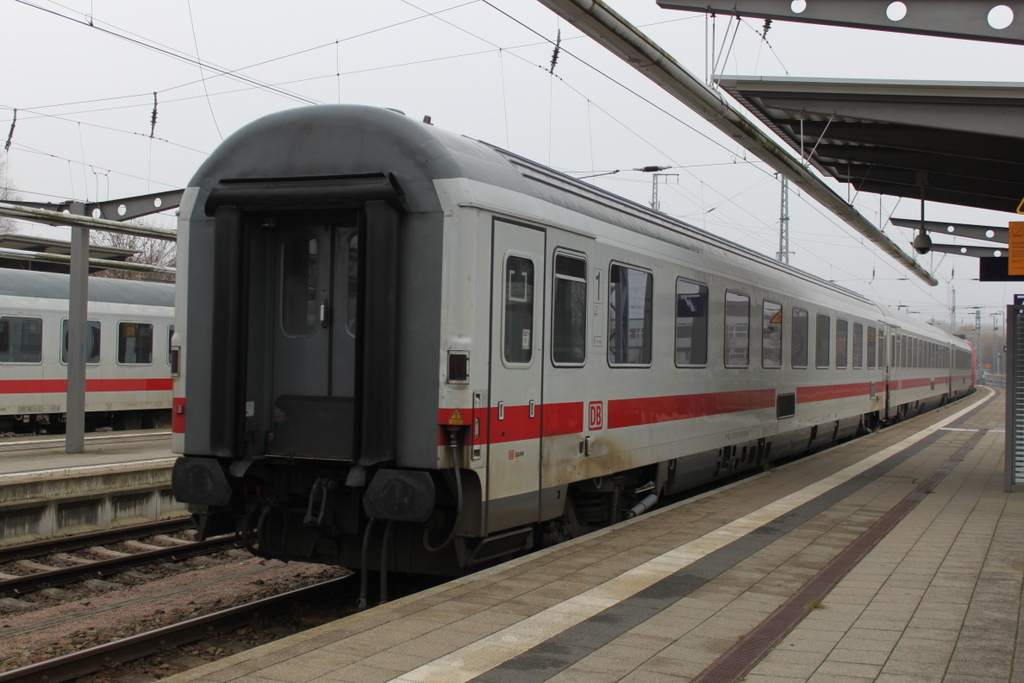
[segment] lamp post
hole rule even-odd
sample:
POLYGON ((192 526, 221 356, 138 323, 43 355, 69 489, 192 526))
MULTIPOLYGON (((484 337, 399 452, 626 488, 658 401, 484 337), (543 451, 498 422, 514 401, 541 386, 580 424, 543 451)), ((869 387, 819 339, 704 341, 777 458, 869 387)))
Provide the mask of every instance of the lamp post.
POLYGON ((999 338, 997 333, 1000 329, 1000 325, 1004 311, 998 311, 991 314, 993 318, 993 331, 992 346, 993 370, 994 374, 1002 374, 1001 369, 1001 345, 998 344, 999 338))

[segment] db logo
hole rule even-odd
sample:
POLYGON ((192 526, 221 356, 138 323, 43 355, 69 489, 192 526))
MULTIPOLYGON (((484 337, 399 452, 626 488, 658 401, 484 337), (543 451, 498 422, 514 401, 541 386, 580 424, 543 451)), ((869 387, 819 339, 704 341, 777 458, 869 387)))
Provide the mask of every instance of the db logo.
POLYGON ((593 431, 603 429, 603 402, 597 401, 599 402, 590 402, 588 408, 588 420, 589 430, 593 431))

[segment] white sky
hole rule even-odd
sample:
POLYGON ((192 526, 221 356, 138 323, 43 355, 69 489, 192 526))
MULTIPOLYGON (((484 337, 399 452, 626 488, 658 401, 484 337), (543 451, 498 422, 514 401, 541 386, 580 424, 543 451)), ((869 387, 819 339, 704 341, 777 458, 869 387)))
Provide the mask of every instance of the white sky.
MULTIPOLYGON (((15 107, 18 113, 2 185, 16 189, 25 201, 102 200, 182 187, 222 138, 261 115, 309 103, 357 103, 397 108, 418 119, 429 114, 436 126, 490 142, 575 175, 622 169, 621 173, 593 178, 594 183, 642 203, 651 201, 651 176, 627 170, 645 165, 668 165, 679 177, 658 190, 663 211, 774 257, 778 247, 779 185, 772 172, 716 129, 538 3, 528 0, 311 0, 286 3, 248 0, 140 2, 136 0, 0 0, 0 60, 5 66, 0 88, 0 136, 6 140, 15 107), (551 43, 560 30, 564 50, 550 76, 551 43), (240 74, 246 81, 226 77, 195 63, 197 52, 203 63, 240 74), (154 139, 150 137, 154 90, 159 103, 154 139)), ((761 20, 745 19, 721 73, 734 75, 971 81, 1018 81, 1022 47, 775 22, 763 42, 761 20)), ((978 283, 975 259, 938 255, 921 257, 941 282, 930 288, 821 207, 793 191, 790 198, 792 264, 894 306, 903 305, 924 319, 948 319, 951 287, 955 287, 958 324, 975 315, 967 306, 982 306, 985 329, 1024 284, 978 283)), ((702 79, 709 25, 704 16, 659 9, 653 0, 611 0, 610 4, 702 79)), ((860 194, 854 203, 870 220, 919 217, 918 202, 860 194)), ((928 203, 927 219, 1003 225, 1015 216, 928 203)), ((912 232, 884 224, 887 234, 909 252, 912 232)), ((720 42, 729 19, 720 18, 714 32, 720 42)), ((849 187, 833 183, 839 195, 848 196, 849 187)))

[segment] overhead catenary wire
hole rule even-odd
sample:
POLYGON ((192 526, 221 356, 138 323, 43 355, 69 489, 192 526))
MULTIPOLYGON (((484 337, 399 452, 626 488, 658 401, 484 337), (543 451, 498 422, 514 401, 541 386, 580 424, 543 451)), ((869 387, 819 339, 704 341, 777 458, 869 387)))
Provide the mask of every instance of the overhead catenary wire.
MULTIPOLYGON (((756 168, 757 168, 756 164, 754 164, 751 162, 747 160, 744 160, 744 162, 750 164, 756 168)), ((338 77, 339 74, 337 69, 333 75, 334 77, 338 77)), ((399 65, 394 65, 396 66, 388 67, 378 67, 381 68, 396 68, 394 67, 399 65)), ((593 101, 589 98, 587 98, 588 103, 592 102, 593 101)), ((332 44, 336 44, 336 41, 332 41, 331 45, 332 44)), ((710 138, 707 138, 713 142, 716 142, 710 138)), ((412 64, 419 62, 408 62, 412 64)), ((210 94, 216 96, 216 93, 212 93, 210 94)), ((623 125, 621 121, 617 121, 621 124, 619 125, 623 125)), ((471 3, 464 3, 464 5, 467 4, 473 4, 471 3)), ((499 52, 499 55, 504 54, 501 52, 499 52)), ((257 87, 255 86, 245 86, 248 87, 257 87)), ((419 19, 423 17, 418 17, 415 19, 419 19)), ((668 22, 659 22, 662 23, 670 23, 668 22)), ((571 38, 567 38, 564 40, 568 40, 571 38)), ((447 9, 446 10, 441 10, 444 11, 448 11, 447 9)), ((452 9, 453 8, 448 8, 448 9, 452 9)), ((678 20, 674 20, 672 21, 676 21, 678 20)), ((499 50, 502 48, 498 48, 499 50)), ((578 93, 581 94, 582 97, 582 93, 578 93)), ((506 134, 506 138, 508 137, 506 134)), ((732 150, 728 150, 726 151, 730 151, 732 150)), ((519 56, 517 55, 516 55, 517 57, 519 56)), ((486 3, 489 4, 491 3, 486 3)), ((409 20, 412 21, 414 20, 409 20)), ((841 227, 843 226, 838 226, 841 227)), ((577 92, 579 92, 578 90, 577 92)), ((686 125, 685 123, 684 125, 686 125)), ((721 146, 720 144, 719 146, 721 146)), ((749 213, 748 211, 747 213, 749 213)), ((753 215, 752 213, 751 215, 753 215)), ((723 147, 724 149, 724 146, 723 147)))
MULTIPOLYGON (((199 61, 190 55, 110 29, 104 27, 93 21, 87 21, 70 16, 42 6, 28 0, 13 0, 18 3, 103 33, 141 47, 167 56, 179 61, 195 65, 202 65, 199 61)), ((244 81, 278 95, 306 104, 315 104, 319 102, 291 92, 265 84, 235 72, 207 63, 206 67, 227 77, 244 81)))
POLYGON ((198 66, 205 96, 212 119, 219 138, 223 141, 223 135, 220 129, 219 124, 211 102, 206 81, 204 67, 201 59, 192 11, 191 4, 191 0, 186 0, 192 37, 195 48, 197 66, 198 66))

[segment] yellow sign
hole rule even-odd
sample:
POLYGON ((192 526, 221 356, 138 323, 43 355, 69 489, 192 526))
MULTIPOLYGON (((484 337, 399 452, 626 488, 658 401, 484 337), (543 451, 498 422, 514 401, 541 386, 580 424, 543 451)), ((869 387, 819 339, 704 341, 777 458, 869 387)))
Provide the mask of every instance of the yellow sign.
POLYGON ((1009 241, 1008 275, 1024 275, 1024 222, 1009 222, 1009 241))
MULTIPOLYGON (((458 409, 456 409, 451 415, 449 419, 449 424, 454 425, 459 425, 463 424, 463 419, 458 409)), ((1024 223, 1021 224, 1024 226, 1024 223)))

